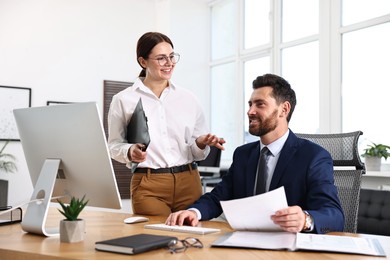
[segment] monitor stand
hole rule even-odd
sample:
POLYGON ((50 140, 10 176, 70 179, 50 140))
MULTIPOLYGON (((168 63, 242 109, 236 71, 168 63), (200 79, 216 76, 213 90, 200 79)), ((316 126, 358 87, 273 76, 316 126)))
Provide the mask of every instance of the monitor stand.
POLYGON ((41 170, 40 174, 35 186, 30 202, 28 206, 24 217, 21 224, 23 230, 27 232, 46 236, 50 236, 59 235, 59 226, 54 228, 45 228, 46 219, 54 187, 57 174, 61 160, 59 159, 46 159, 41 170))

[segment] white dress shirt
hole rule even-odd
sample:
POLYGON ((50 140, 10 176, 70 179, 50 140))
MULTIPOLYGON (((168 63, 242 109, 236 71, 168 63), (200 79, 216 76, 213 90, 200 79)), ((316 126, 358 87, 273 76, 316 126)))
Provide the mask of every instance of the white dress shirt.
POLYGON ((137 78, 132 86, 120 92, 113 97, 108 116, 108 144, 111 157, 119 162, 126 163, 130 169, 131 163, 128 158, 128 149, 132 144, 127 143, 126 137, 127 125, 130 119, 138 101, 141 97, 144 111, 147 118, 150 139, 150 143, 147 149, 147 155, 146 160, 138 165, 138 167, 159 168, 178 166, 205 159, 211 149, 208 146, 203 150, 198 147, 195 142, 196 138, 209 133, 206 123, 203 111, 196 97, 189 91, 183 88, 179 88, 170 82, 170 85, 164 90, 159 98, 147 87, 143 83, 143 78, 137 78))
MULTIPOLYGON (((266 185, 266 192, 270 191, 269 190, 270 185, 274 172, 277 163, 280 155, 280 153, 287 139, 289 134, 289 130, 287 130, 285 134, 267 146, 272 155, 270 155, 267 164, 267 173, 268 173, 266 185)), ((260 151, 265 145, 260 142, 260 151)))

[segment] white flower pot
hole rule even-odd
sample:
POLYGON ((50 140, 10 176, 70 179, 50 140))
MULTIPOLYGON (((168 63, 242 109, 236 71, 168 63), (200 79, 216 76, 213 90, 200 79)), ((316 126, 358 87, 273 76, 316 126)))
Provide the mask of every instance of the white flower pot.
POLYGON ((365 157, 365 166, 367 171, 380 171, 381 169, 381 158, 379 157, 365 157))
POLYGON ((85 228, 85 220, 81 219, 74 221, 65 220, 65 219, 60 221, 60 241, 63 242, 72 243, 79 242, 84 240, 85 228))

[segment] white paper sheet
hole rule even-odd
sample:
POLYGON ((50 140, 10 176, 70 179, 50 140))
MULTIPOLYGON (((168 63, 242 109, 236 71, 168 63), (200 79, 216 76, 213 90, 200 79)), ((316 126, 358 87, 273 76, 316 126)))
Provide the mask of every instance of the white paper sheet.
POLYGON ((288 207, 284 187, 281 187, 277 189, 263 194, 250 197, 227 201, 221 201, 221 205, 227 220, 232 228, 236 230, 265 231, 282 231, 282 229, 271 220, 271 216, 278 210, 288 207))

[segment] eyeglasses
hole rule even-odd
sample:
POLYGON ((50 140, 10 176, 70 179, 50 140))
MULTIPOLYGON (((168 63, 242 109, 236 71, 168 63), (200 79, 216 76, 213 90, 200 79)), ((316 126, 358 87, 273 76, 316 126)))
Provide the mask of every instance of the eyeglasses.
MULTIPOLYGON (((169 61, 174 64, 176 64, 180 59, 180 54, 176 53, 172 53, 169 57, 165 55, 161 55, 156 57, 157 58, 153 58, 153 60, 157 60, 160 66, 162 66, 166 65, 169 61)), ((151 57, 150 59, 152 59, 151 57)))
POLYGON ((179 253, 183 252, 187 250, 187 248, 203 248, 203 244, 199 239, 191 237, 189 237, 182 240, 174 240, 170 243, 168 244, 168 248, 171 253, 179 253))

